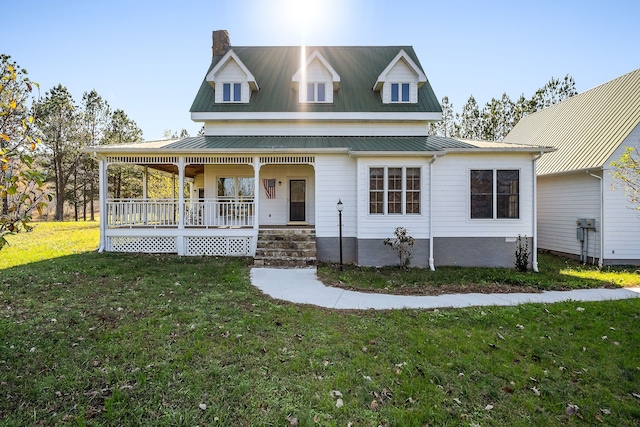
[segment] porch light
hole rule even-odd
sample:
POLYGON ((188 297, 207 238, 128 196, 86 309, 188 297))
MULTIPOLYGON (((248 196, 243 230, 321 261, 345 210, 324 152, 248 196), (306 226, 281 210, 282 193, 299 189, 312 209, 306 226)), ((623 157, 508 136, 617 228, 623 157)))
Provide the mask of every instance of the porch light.
POLYGON ((343 271, 343 256, 342 235, 342 213, 344 206, 340 198, 336 206, 337 210, 339 214, 339 247, 340 267, 340 271, 343 271))

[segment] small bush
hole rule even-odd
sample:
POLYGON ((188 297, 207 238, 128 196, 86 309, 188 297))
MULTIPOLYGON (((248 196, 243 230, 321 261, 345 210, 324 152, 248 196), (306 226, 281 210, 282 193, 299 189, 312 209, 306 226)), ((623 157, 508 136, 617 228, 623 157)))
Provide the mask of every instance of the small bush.
POLYGON ((384 240, 384 245, 389 246, 395 251, 396 251, 399 258, 400 266, 402 268, 406 268, 409 266, 412 255, 412 248, 414 244, 414 238, 408 235, 407 230, 403 227, 397 227, 394 233, 396 237, 394 238, 388 238, 384 240))
POLYGON ((515 255, 515 266, 518 271, 523 272, 527 272, 528 268, 530 253, 528 243, 526 236, 524 236, 524 241, 520 234, 517 239, 517 243, 515 255))

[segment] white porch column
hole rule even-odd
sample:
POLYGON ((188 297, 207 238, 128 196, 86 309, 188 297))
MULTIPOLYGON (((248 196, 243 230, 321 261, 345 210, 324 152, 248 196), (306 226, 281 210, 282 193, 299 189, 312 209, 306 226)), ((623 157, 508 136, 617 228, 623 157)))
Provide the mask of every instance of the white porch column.
POLYGON ((98 251, 103 252, 106 248, 106 233, 108 217, 107 198, 108 200, 108 174, 107 172, 108 166, 106 158, 99 158, 99 211, 100 223, 99 227, 100 231, 100 238, 98 251))
POLYGON ((148 199, 148 166, 144 166, 143 171, 143 179, 142 186, 143 198, 144 200, 148 199))
MULTIPOLYGON (((184 157, 179 157, 178 162, 179 184, 178 191, 179 215, 178 230, 184 230, 185 202, 184 192, 185 176, 184 167, 185 169, 185 161, 184 157)), ((185 238, 183 233, 178 233, 177 240, 177 247, 178 255, 185 255, 185 238)))
POLYGON ((254 159, 254 221, 253 228, 258 230, 259 226, 259 205, 261 184, 260 183, 260 171, 261 165, 259 156, 255 156, 254 159))

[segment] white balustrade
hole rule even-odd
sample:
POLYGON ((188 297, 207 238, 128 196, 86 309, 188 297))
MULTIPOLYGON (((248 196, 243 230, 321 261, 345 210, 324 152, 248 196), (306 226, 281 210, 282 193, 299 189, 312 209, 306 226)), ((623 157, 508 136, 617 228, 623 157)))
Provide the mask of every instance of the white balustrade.
MULTIPOLYGON (((107 226, 112 228, 121 227, 179 227, 179 201, 175 199, 112 199, 107 202, 107 226)), ((185 201, 185 212, 184 227, 250 227, 254 225, 254 200, 234 200, 202 199, 198 201, 185 201)))

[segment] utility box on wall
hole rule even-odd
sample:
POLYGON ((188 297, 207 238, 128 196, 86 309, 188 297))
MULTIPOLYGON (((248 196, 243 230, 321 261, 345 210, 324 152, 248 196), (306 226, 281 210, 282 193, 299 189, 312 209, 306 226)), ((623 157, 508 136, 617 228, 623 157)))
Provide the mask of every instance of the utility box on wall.
POLYGON ((577 240, 582 241, 580 242, 584 241, 584 228, 578 227, 576 230, 577 235, 576 233, 577 240))
POLYGON ((576 225, 581 228, 584 229, 595 229, 595 219, 591 218, 581 218, 576 221, 576 225))

